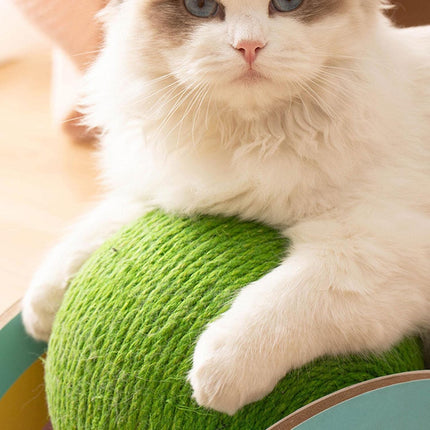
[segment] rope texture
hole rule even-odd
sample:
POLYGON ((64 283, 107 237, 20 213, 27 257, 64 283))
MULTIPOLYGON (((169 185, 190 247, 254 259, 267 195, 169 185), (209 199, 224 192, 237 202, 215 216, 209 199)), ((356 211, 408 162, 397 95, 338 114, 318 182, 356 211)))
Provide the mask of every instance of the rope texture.
POLYGON ((353 356, 338 358, 323 358, 288 374, 265 399, 245 407, 232 417, 198 407, 191 397, 191 389, 186 380, 196 339, 208 322, 226 310, 239 289, 262 276, 277 265, 285 254, 289 242, 263 225, 213 217, 181 218, 158 212, 150 213, 109 240, 85 265, 76 277, 68 291, 55 323, 46 361, 46 385, 49 408, 54 430, 94 429, 137 430, 263 430, 290 413, 314 400, 342 388, 371 378, 404 371, 423 369, 421 345, 417 339, 407 339, 394 349, 380 356, 353 356))

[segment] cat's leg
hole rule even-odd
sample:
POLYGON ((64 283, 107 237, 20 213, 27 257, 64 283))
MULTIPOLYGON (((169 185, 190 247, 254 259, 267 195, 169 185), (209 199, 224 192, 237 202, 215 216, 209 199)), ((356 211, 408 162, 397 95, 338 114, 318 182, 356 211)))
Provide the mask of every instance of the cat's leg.
POLYGON ((55 315, 59 308, 66 290, 71 279, 81 266, 96 249, 102 245, 104 241, 123 226, 147 212, 149 208, 144 202, 112 196, 107 198, 77 224, 73 227, 65 239, 51 250, 34 276, 22 303, 22 309, 23 321, 27 332, 35 338, 41 340, 48 340, 55 315))
POLYGON ((231 309, 207 327, 198 341, 194 352, 193 365, 189 377, 197 402, 201 405, 232 414, 244 405, 257 400, 268 394, 288 371, 326 354, 340 354, 361 351, 380 351, 388 348, 421 325, 428 324, 430 316, 429 282, 430 278, 428 238, 423 237, 429 230, 428 219, 425 231, 412 224, 410 231, 392 231, 387 222, 374 232, 351 228, 332 221, 319 220, 300 224, 288 232, 294 244, 291 254, 280 266, 256 282, 244 288, 233 303, 231 309))

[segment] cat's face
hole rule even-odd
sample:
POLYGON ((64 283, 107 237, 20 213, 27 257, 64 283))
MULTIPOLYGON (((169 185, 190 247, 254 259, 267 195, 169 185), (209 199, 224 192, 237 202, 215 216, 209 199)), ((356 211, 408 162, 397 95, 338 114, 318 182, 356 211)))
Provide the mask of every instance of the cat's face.
POLYGON ((258 111, 289 100, 291 96, 307 90, 307 83, 318 75, 323 81, 329 71, 327 64, 335 65, 358 54, 360 46, 374 20, 379 4, 378 0, 138 0, 126 0, 119 7, 114 32, 122 31, 123 50, 129 53, 124 58, 137 72, 152 78, 170 73, 182 85, 208 95, 219 103, 244 112, 258 111))

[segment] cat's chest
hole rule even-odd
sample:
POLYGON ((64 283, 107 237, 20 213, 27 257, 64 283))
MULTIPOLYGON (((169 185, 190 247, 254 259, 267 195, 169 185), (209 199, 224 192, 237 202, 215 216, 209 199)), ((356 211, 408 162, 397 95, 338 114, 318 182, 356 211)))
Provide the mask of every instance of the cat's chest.
POLYGON ((249 219, 255 219, 277 226, 288 225, 302 218, 322 211, 330 204, 323 190, 325 183, 319 170, 296 159, 289 154, 280 152, 273 156, 263 157, 257 153, 245 154, 235 158, 230 151, 214 150, 205 152, 200 151, 171 155, 162 162, 155 161, 152 166, 151 183, 148 188, 156 205, 170 211, 232 215, 236 215, 249 219))

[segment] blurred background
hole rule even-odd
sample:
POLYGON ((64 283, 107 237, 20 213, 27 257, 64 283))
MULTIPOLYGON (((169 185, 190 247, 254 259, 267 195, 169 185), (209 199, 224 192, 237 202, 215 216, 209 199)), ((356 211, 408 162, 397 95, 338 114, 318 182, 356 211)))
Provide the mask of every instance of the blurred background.
MULTIPOLYGON (((74 110, 80 77, 95 55, 101 38, 101 33, 93 18, 95 13, 108 0, 0 0, 0 224, 1 228, 0 257, 0 315, 22 297, 34 271, 46 252, 59 238, 70 223, 89 208, 100 191, 97 181, 93 154, 95 143, 76 122, 77 114, 74 110)), ((397 7, 389 13, 398 25, 406 26, 430 24, 430 0, 395 0, 397 7)))
POLYGON ((38 7, 37 1, 29 1, 18 8, 12 0, 0 0, 0 230, 1 234, 0 251, 0 314, 21 298, 35 270, 46 252, 59 238, 74 219, 89 209, 98 192, 93 154, 94 142, 82 138, 68 127, 68 116, 74 117, 73 104, 79 77, 78 67, 48 38, 45 28, 42 33, 32 9, 26 9, 27 5, 38 7))

